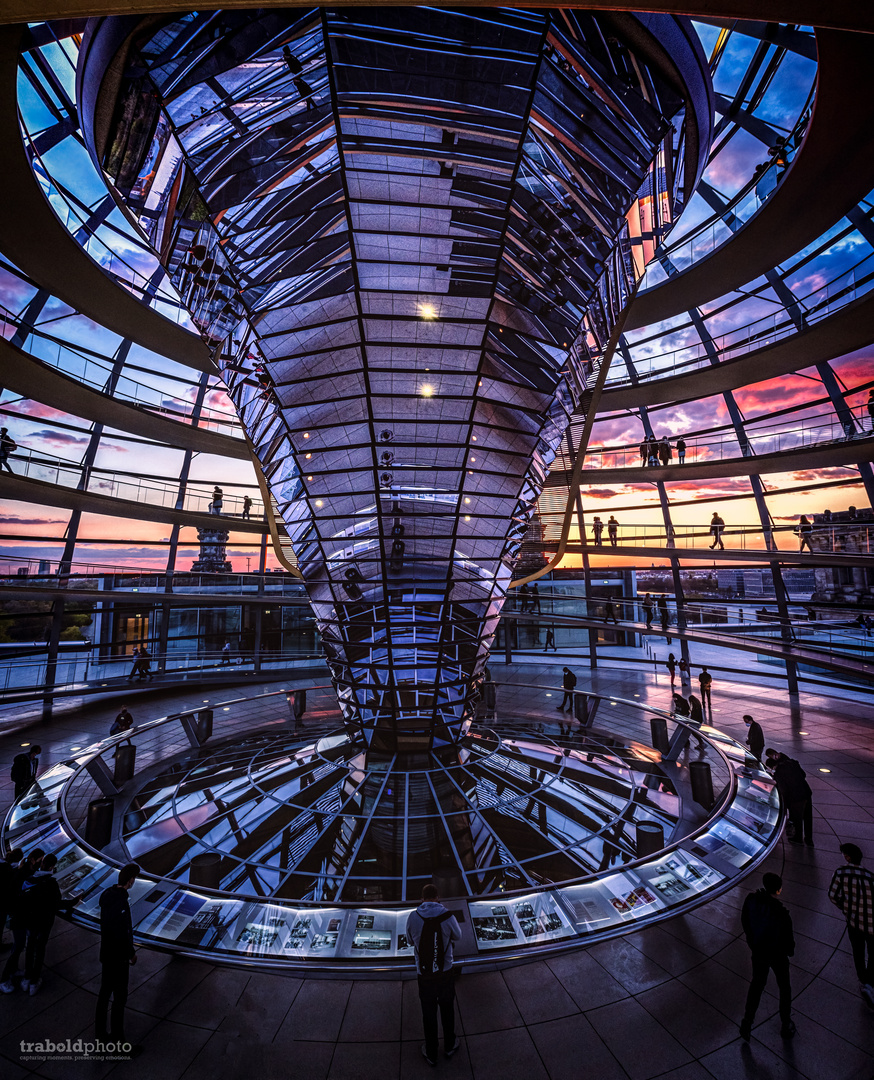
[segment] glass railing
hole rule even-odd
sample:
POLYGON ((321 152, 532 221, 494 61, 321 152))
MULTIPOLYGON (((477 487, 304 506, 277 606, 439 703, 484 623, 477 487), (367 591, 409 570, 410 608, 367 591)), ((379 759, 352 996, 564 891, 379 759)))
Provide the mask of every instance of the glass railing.
MULTIPOLYGON (((29 356, 102 393, 107 393, 105 388, 112 371, 111 362, 94 357, 27 324, 0 304, 0 334, 8 340, 24 329, 27 335, 27 343, 21 347, 29 356)), ((112 393, 113 397, 165 418, 236 437, 240 436, 240 426, 229 401, 226 409, 203 405, 195 419, 193 404, 181 393, 171 394, 122 374, 117 379, 112 393)), ((219 387, 208 390, 212 394, 225 394, 219 387)))
MULTIPOLYGON (((642 381, 684 374, 712 366, 713 360, 725 362, 761 349, 798 333, 798 326, 785 309, 712 337, 712 347, 699 342, 672 350, 653 348, 648 355, 648 343, 630 344, 630 353, 637 378, 642 381)), ((870 253, 837 277, 802 297, 796 297, 796 302, 804 314, 806 323, 812 325, 835 313, 871 290, 874 279, 874 253, 870 253)), ((623 365, 614 361, 608 377, 606 389, 631 383, 631 379, 623 365)), ((745 294, 737 298, 739 304, 750 298, 745 294)))
POLYGON ((212 491, 193 484, 187 486, 181 504, 177 506, 179 495, 179 482, 142 479, 117 472, 92 468, 88 473, 85 485, 80 487, 83 476, 83 465, 56 458, 19 447, 8 459, 13 473, 19 477, 116 499, 194 512, 216 514, 216 528, 232 527, 232 519, 260 521, 264 518, 264 508, 260 498, 253 498, 248 513, 244 508, 244 496, 224 494, 220 510, 216 510, 212 491))
MULTIPOLYGON (((872 434, 872 421, 865 406, 847 407, 848 420, 842 421, 834 413, 802 418, 785 425, 747 427, 745 433, 747 452, 742 454, 737 434, 733 432, 722 435, 683 435, 686 446, 682 463, 675 445, 677 436, 671 436, 671 457, 667 464, 676 465, 702 463, 793 451, 840 442, 845 443, 861 438, 870 438, 872 434)), ((640 443, 616 447, 587 447, 583 465, 584 469, 647 467, 647 457, 641 453, 640 443)))

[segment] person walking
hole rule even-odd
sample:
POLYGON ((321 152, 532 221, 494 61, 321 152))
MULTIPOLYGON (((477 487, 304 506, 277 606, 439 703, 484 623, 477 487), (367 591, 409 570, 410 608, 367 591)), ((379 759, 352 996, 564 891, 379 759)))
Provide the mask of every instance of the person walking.
POLYGON ((685 463, 687 444, 682 436, 676 440, 676 446, 678 457, 678 463, 681 464, 685 463))
POLYGON ((667 437, 665 436, 660 441, 658 445, 658 450, 659 456, 662 466, 667 466, 672 459, 673 453, 671 445, 667 437))
POLYGON ((139 662, 140 650, 136 645, 133 650, 132 657, 133 662, 131 670, 126 681, 133 681, 135 676, 139 673, 139 662))
POLYGON ((29 879, 23 882, 21 900, 23 925, 26 932, 25 962, 24 977, 21 983, 22 990, 27 990, 31 996, 37 994, 42 984, 42 971, 47 943, 56 917, 60 910, 73 906, 64 901, 60 888, 54 876, 58 858, 51 853, 44 856, 39 867, 29 879))
POLYGON ((532 585, 530 597, 530 606, 532 612, 541 613, 541 603, 538 584, 536 582, 532 585))
POLYGON ((677 667, 676 658, 672 652, 669 654, 665 664, 670 674, 671 682, 671 687, 673 688, 675 684, 676 669, 677 667))
POLYGON ((710 546, 711 551, 718 546, 720 550, 724 550, 724 544, 722 540, 722 534, 725 527, 725 523, 718 513, 714 512, 710 524, 709 533, 713 538, 713 542, 710 546))
POLYGON ((646 593, 642 605, 647 630, 650 629, 652 625, 653 613, 654 606, 650 593, 646 593))
POLYGON ((243 520, 250 520, 250 515, 253 502, 250 496, 245 495, 243 501, 243 507, 241 516, 243 520))
POLYGON ((799 552, 804 550, 805 544, 812 554, 811 537, 813 530, 813 525, 805 515, 801 515, 798 527, 796 531, 799 536, 800 543, 799 552))
POLYGON ((151 670, 151 655, 146 645, 143 645, 140 649, 136 667, 139 676, 138 681, 152 680, 153 676, 151 670))
POLYGON ((746 744, 750 749, 751 753, 761 762, 764 749, 765 742, 762 728, 754 719, 751 715, 745 713, 742 718, 748 729, 746 744))
POLYGON ((596 546, 602 546, 603 521, 596 515, 593 520, 592 529, 594 537, 594 542, 596 546))
POLYGON ((9 850, 0 865, 0 948, 2 948, 2 940, 8 919, 12 910, 16 903, 20 888, 20 880, 18 869, 23 859, 23 852, 21 848, 15 848, 9 850))
POLYGON ((569 667, 564 666, 562 670, 563 674, 562 684, 564 693, 562 703, 557 708, 561 711, 565 711, 566 706, 568 711, 573 712, 573 706, 574 692, 577 682, 576 677, 569 667))
POLYGON ((703 705, 709 712, 712 718, 712 702, 711 698, 712 676, 709 672, 706 665, 699 674, 698 678, 700 689, 701 700, 703 705))
POLYGON ((791 916, 779 899, 783 886, 782 877, 773 873, 764 873, 763 887, 747 896, 742 909, 741 920, 747 943, 751 951, 752 977, 746 1002, 745 1014, 740 1025, 740 1035, 746 1042, 750 1040, 755 1016, 771 970, 773 970, 779 991, 779 1010, 782 1038, 791 1038, 797 1030, 791 1016, 792 999, 789 966, 789 958, 795 954, 795 944, 791 916))
POLYGON ((618 543, 618 530, 619 524, 614 515, 611 515, 608 520, 607 524, 609 540, 612 547, 617 547, 618 543))
MULTIPOLYGON (((100 915, 100 946, 101 980, 96 1003, 95 1028, 97 1038, 103 1041, 125 1042, 124 1021, 125 1007, 128 995, 129 969, 137 962, 128 894, 140 871, 136 863, 129 863, 119 870, 116 883, 103 891, 99 899, 100 915), (111 998, 112 1002, 109 1025, 107 1027, 107 1014, 111 998)), ((142 1048, 134 1046, 130 1055, 135 1057, 142 1048)))
POLYGON ((210 507, 210 513, 221 516, 223 503, 223 490, 217 485, 215 484, 210 507))
POLYGON ((25 912, 22 899, 22 890, 25 883, 31 879, 40 867, 46 853, 40 848, 35 848, 18 865, 11 880, 7 903, 13 939, 12 949, 0 976, 0 992, 7 994, 14 992, 15 986, 13 979, 18 969, 19 960, 26 947, 27 928, 25 920, 25 912))
POLYGON ((847 922, 847 931, 852 951, 855 969, 860 985, 860 991, 867 1005, 874 1010, 874 873, 862 866, 863 853, 859 847, 851 842, 840 845, 840 852, 844 857, 845 865, 835 870, 828 891, 829 900, 842 912, 847 922))
POLYGON ((546 628, 546 638, 544 650, 545 654, 551 646, 554 652, 558 650, 555 641, 555 634, 554 627, 551 625, 546 628))
POLYGON ((812 836, 812 791, 806 779, 806 774, 798 761, 779 752, 774 755, 775 762, 773 774, 780 794, 786 806, 792 833, 788 838, 791 843, 801 844, 802 841, 811 847, 815 846, 812 836))
POLYGON ((23 797, 35 782, 38 768, 38 759, 42 748, 38 745, 33 745, 29 750, 14 757, 10 774, 10 778, 14 785, 14 797, 16 801, 23 797))
POLYGON ((521 601, 520 610, 521 613, 525 613, 529 611, 529 604, 530 590, 528 584, 521 585, 519 596, 521 601))
POLYGON ((453 969, 453 944, 461 938, 461 930, 455 917, 441 904, 436 886, 429 884, 423 888, 421 905, 407 918, 407 938, 413 942, 416 960, 417 975, 425 1041, 422 1047, 422 1054, 431 1066, 437 1066, 439 1046, 437 1016, 439 1009, 442 1026, 445 1058, 451 1058, 460 1047, 455 1032, 455 983, 453 969))
POLYGON ((14 473, 8 462, 8 458, 17 448, 16 442, 8 435, 8 431, 5 426, 0 429, 0 469, 5 468, 10 473, 14 473))
POLYGON ((604 621, 608 622, 612 621, 614 624, 618 624, 617 618, 614 605, 612 598, 607 598, 605 604, 605 612, 604 621))

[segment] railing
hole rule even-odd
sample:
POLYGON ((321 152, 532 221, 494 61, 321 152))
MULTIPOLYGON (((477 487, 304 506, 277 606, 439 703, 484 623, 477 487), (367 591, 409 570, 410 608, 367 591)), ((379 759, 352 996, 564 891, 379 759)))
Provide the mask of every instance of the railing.
MULTIPOLYGON (((777 638, 781 645, 814 649, 822 655, 866 661, 874 657, 874 610, 869 628, 851 623, 848 612, 828 610, 834 621, 809 620, 808 612, 816 607, 810 602, 798 603, 798 616, 783 620, 773 608, 776 601, 758 597, 749 598, 739 605, 735 617, 730 617, 726 607, 701 601, 688 601, 683 606, 684 623, 690 631, 705 631, 715 644, 734 647, 742 641, 748 646, 764 639, 777 638)), ((550 619, 571 620, 575 618, 600 622, 609 628, 637 632, 651 627, 669 634, 678 632, 678 614, 675 599, 666 597, 661 610, 658 604, 659 594, 652 594, 649 619, 645 610, 643 594, 634 598, 565 596, 541 592, 533 605, 530 597, 514 596, 510 609, 519 617, 537 618, 542 632, 550 623, 550 619)), ((562 625, 551 625, 558 646, 562 625)))
MULTIPOLYGON (((724 362, 767 346, 798 333, 798 325, 784 309, 774 314, 757 319, 712 338, 712 346, 699 343, 666 350, 653 343, 662 338, 676 334, 676 330, 666 331, 657 338, 651 336, 638 342, 629 342, 630 355, 637 376, 642 381, 652 378, 662 378, 710 367, 714 360, 724 362)), ((869 253, 854 266, 842 272, 839 276, 803 297, 795 298, 809 326, 829 316, 870 291, 874 282, 874 253, 869 253)), ((606 390, 631 383, 630 377, 621 365, 613 363, 606 390)), ((749 299, 745 293, 738 302, 749 299)))
MULTIPOLYGON (((10 467, 17 476, 108 497, 200 513, 213 513, 213 494, 192 484, 187 485, 181 505, 177 507, 179 483, 162 483, 155 480, 140 479, 109 471, 93 468, 88 471, 87 482, 82 486, 83 466, 62 459, 20 448, 9 456, 10 467)), ((235 518, 242 520, 263 520, 264 510, 260 497, 254 498, 248 514, 244 514, 244 496, 224 494, 221 512, 216 515, 216 528, 223 528, 217 523, 235 518)))
MULTIPOLYGON (((80 349, 70 345, 28 324, 0 304, 0 334, 9 341, 22 329, 26 332, 29 344, 21 347, 29 356, 104 394, 112 372, 112 362, 90 356, 80 349)), ((127 375, 121 374, 113 386, 112 396, 155 414, 179 422, 196 423, 197 427, 219 431, 239 437, 240 426, 235 414, 220 408, 212 408, 205 403, 195 418, 193 403, 189 402, 180 394, 174 393, 168 405, 168 394, 158 387, 138 382, 127 375)), ((220 387, 208 389, 207 394, 224 394, 220 387)), ((172 380, 170 376, 161 375, 162 379, 172 380)), ((232 405, 228 402, 227 410, 232 410, 232 405)))
POLYGON ((169 582, 175 587, 202 588, 206 586, 220 586, 223 591, 241 587, 249 587, 256 582, 261 590, 266 586, 286 585, 301 590, 299 579, 290 579, 285 572, 256 571, 216 572, 176 570, 169 574, 159 568, 106 563, 78 558, 67 560, 52 558, 3 555, 0 559, 0 578, 9 578, 4 584, 24 585, 36 581, 55 584, 66 579, 103 578, 105 588, 136 587, 163 590, 169 582))
MULTIPOLYGON (((0 657, 0 693, 10 693, 33 688, 33 698, 41 697, 46 691, 66 692, 103 686, 120 690, 132 682, 175 681, 199 674, 223 674, 245 676, 286 671, 303 663, 324 663, 324 656, 309 649, 283 653, 263 652, 256 657, 250 652, 235 649, 228 655, 219 650, 206 651, 174 652, 148 656, 149 668, 141 673, 137 668, 137 658, 130 656, 100 658, 95 648, 83 642, 84 648, 77 654, 62 652, 54 663, 52 683, 47 685, 49 666, 46 658, 5 660, 0 657)), ((15 693, 13 699, 18 700, 21 694, 15 693)))
MULTIPOLYGON (((714 560, 720 557, 706 515, 710 511, 704 508, 705 521, 697 525, 672 525, 669 530, 664 523, 637 523, 617 522, 615 544, 611 538, 609 519, 601 519, 602 531, 600 544, 596 536, 593 515, 587 514, 585 518, 586 532, 585 542, 589 555, 608 554, 611 549, 625 547, 672 550, 715 550, 714 560)), ((800 551, 801 540, 797 524, 773 525, 764 529, 761 524, 744 525, 731 523, 720 529, 720 539, 726 551, 745 551, 763 557, 788 553, 790 544, 795 552, 800 551), (783 539, 782 549, 778 542, 783 539)), ((805 545, 805 555, 833 554, 851 556, 868 556, 874 552, 874 520, 812 523, 811 543, 813 551, 808 552, 805 545)), ((561 516, 542 512, 543 542, 547 546, 555 541, 561 529, 561 516)), ((571 535, 571 551, 577 536, 571 535)))
MULTIPOLYGON (((810 447, 849 442, 861 438, 871 438, 874 428, 865 406, 846 407, 853 421, 841 421, 834 413, 800 419, 788 427, 778 425, 746 428, 747 453, 743 453, 738 437, 734 432, 720 436, 683 435, 686 446, 682 463, 675 445, 678 435, 669 436, 671 456, 667 464, 676 465, 740 459, 768 454, 796 451, 810 447)), ((647 455, 641 453, 641 443, 616 447, 587 447, 583 465, 584 469, 648 467, 647 455)))

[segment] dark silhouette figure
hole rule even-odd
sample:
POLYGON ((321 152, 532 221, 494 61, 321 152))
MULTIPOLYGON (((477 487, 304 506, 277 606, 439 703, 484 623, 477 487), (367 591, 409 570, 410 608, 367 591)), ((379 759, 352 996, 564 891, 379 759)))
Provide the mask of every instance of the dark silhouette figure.
POLYGON ((546 638, 545 642, 544 653, 547 652, 551 645, 553 651, 557 651, 557 647, 555 641, 555 633, 553 625, 546 628, 546 638))
POLYGON ((663 437, 658 445, 658 450, 660 461, 663 466, 667 466, 670 462, 672 458, 672 447, 667 437, 663 437))
POLYGON ((648 592, 645 596, 642 606, 644 614, 646 626, 648 630, 652 625, 654 605, 651 596, 648 592))
POLYGON ((791 843, 802 844, 802 838, 808 846, 814 846, 812 835, 812 791, 806 779, 806 774, 798 761, 781 753, 773 754, 774 766, 774 777, 780 794, 786 806, 789 821, 792 826, 793 835, 788 838, 791 843))
POLYGON ((725 521, 714 511, 710 524, 709 533, 713 538, 713 542, 710 546, 711 551, 718 546, 720 550, 724 550, 724 544, 721 537, 725 527, 725 521))
POLYGON ((450 1059, 460 1047, 455 1034, 455 989, 453 971, 453 946, 461 937, 461 930, 454 916, 440 903, 438 891, 433 884, 424 886, 421 905, 408 917, 406 934, 415 946, 419 994, 422 1013, 425 1042, 421 1053, 432 1066, 437 1064, 439 1047, 437 1017, 439 1008, 444 1040, 444 1055, 450 1059))
POLYGON ((745 714, 742 719, 747 726, 748 732, 746 742, 751 752, 757 759, 761 761, 765 743, 762 728, 749 714, 745 714))
POLYGON ((743 906, 741 920, 746 939, 751 951, 752 965, 752 978, 748 993, 745 1014, 740 1026, 740 1034, 745 1041, 749 1041, 756 1012, 770 972, 773 969, 779 991, 779 1011, 782 1025, 780 1034, 785 1038, 791 1037, 796 1029, 791 1017, 791 1004, 792 1000, 788 958, 794 955, 795 945, 791 918, 788 911, 779 900, 783 885, 781 876, 767 872, 763 877, 763 887, 747 896, 743 906))
POLYGON ((618 543, 618 531, 619 523, 612 514, 607 522, 608 532, 608 536, 611 546, 616 547, 618 543))
POLYGON ((17 449, 17 444, 8 434, 7 428, 3 427, 0 430, 0 470, 5 467, 8 472, 13 473, 11 467, 8 462, 8 456, 17 449))
POLYGON ((243 501, 243 507, 241 516, 243 520, 249 520, 250 518, 251 508, 253 503, 250 496, 246 495, 243 501))
POLYGON ((10 777, 14 785, 14 797, 16 801, 25 795, 36 780, 38 765, 38 758, 42 748, 38 745, 33 745, 27 752, 16 755, 13 760, 10 777))
POLYGON ((131 862, 118 871, 117 883, 102 892, 99 900, 101 941, 99 958, 102 966, 101 979, 96 1005, 95 1028, 98 1040, 124 1042, 124 1014, 128 995, 129 969, 136 961, 128 893, 133 886, 139 873, 139 867, 131 862), (109 1024, 107 1027, 107 1014, 111 998, 112 1004, 109 1024))
POLYGON ((616 614, 614 604, 612 599, 608 598, 605 603, 605 614, 604 618, 606 623, 611 621, 615 624, 618 624, 618 620, 616 614))
POLYGON ((685 461, 687 445, 684 439, 681 437, 676 440, 676 446, 678 457, 678 463, 683 464, 685 461))
POLYGON ((811 537, 813 530, 813 525, 805 515, 801 515, 799 524, 796 530, 799 536, 800 544, 799 551, 803 551, 806 545, 808 551, 812 552, 811 537))
POLYGON ((676 659, 672 652, 669 654, 665 664, 670 674, 671 682, 671 686, 673 687, 675 683, 676 671, 677 666, 676 659))
POLYGON ((563 677, 562 684, 564 692, 562 702, 557 708, 561 711, 567 710, 573 712, 573 700, 574 696, 573 692, 577 683, 577 679, 573 672, 566 665, 563 669, 563 677))
POLYGON ((595 516, 593 520, 592 529, 594 537, 594 542, 596 546, 602 546, 602 535, 604 526, 599 516, 595 516))
POLYGON ((712 677, 705 665, 698 677, 699 684, 702 703, 709 711, 712 717, 712 702, 711 697, 712 677))

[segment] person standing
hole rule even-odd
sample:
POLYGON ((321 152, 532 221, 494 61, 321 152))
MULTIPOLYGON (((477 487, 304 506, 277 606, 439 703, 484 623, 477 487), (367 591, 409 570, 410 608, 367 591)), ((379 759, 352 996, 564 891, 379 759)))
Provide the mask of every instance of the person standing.
POLYGON ((688 699, 689 709, 689 715, 690 721, 700 727, 705 722, 705 718, 702 704, 699 698, 695 694, 690 694, 688 699))
POLYGON ((7 994, 14 992, 15 988, 13 978, 18 969, 19 960, 26 945, 27 929, 22 898, 23 885, 32 878, 39 868, 46 853, 40 848, 35 848, 28 854, 27 858, 20 862, 10 883, 9 904, 10 927, 13 934, 13 942, 12 949, 0 976, 0 992, 7 994))
POLYGON ((223 490, 217 485, 215 485, 212 497, 212 501, 210 507, 210 513, 221 515, 223 503, 223 490))
POLYGON ((5 467, 8 472, 13 473, 11 467, 8 462, 8 456, 17 449, 17 443, 9 436, 6 426, 0 429, 0 470, 5 467))
POLYGON ((39 754, 42 748, 38 745, 34 745, 27 752, 16 755, 13 761, 10 774, 10 778, 14 785, 14 797, 16 801, 23 797, 36 781, 39 754))
POLYGON ((648 458, 648 442, 645 436, 639 445, 640 463, 640 467, 646 467, 648 458))
POLYGON ((4 859, 0 864, 0 947, 2 947, 2 940, 8 918, 17 901, 20 888, 20 880, 18 869, 23 857, 23 852, 21 848, 15 848, 8 851, 4 859))
POLYGON ((672 639, 668 632, 670 620, 667 598, 665 594, 661 594, 658 598, 657 602, 662 630, 667 636, 667 643, 672 644, 672 639))
POLYGON ((606 623, 611 621, 615 624, 619 624, 617 618, 614 605, 612 598, 607 597, 605 604, 605 614, 604 618, 606 623))
POLYGON ((812 554, 811 537, 813 530, 813 525, 805 515, 801 515, 797 531, 800 541, 799 552, 804 551, 805 544, 812 554))
POLYGON ((654 605, 650 594, 646 592, 642 605, 647 630, 650 629, 652 625, 653 613, 654 605))
POLYGON ((614 515, 611 515, 607 523, 609 541, 612 547, 616 547, 618 543, 618 522, 614 515))
POLYGON ((657 467, 659 464, 658 449, 658 442, 653 435, 647 440, 648 466, 653 467, 657 467))
POLYGON ((407 936, 414 945, 425 1042, 422 1048, 422 1054, 431 1066, 436 1066, 438 1058, 438 1038, 437 1015, 439 1009, 443 1033, 445 1058, 451 1058, 460 1047, 455 1032, 455 990, 453 968, 453 943, 461 939, 461 931, 456 919, 440 902, 437 888, 431 883, 423 888, 421 905, 409 916, 407 923, 407 936))
POLYGON ((60 888, 54 876, 58 857, 50 853, 45 856, 31 878, 23 882, 21 900, 23 925, 26 931, 25 972, 21 985, 22 990, 27 990, 32 997, 38 992, 42 984, 41 976, 47 943, 57 914, 65 905, 60 888))
POLYGON ((751 715, 745 713, 742 718, 748 729, 746 744, 750 749, 751 753, 761 762, 764 749, 765 742, 762 728, 754 719, 751 715))
POLYGON ((596 515, 593 520, 592 529, 594 537, 594 542, 596 546, 602 546, 603 521, 596 515))
POLYGON ((839 848, 847 864, 835 870, 828 891, 829 900, 842 912, 847 922, 847 931, 852 951, 855 969, 860 983, 860 992, 869 1007, 874 1008, 874 874, 862 865, 863 854, 860 848, 852 843, 844 843, 839 848))
POLYGON ((563 677, 562 684, 564 692, 562 703, 557 708, 561 711, 565 711, 566 706, 568 711, 573 712, 573 708, 574 690, 577 683, 576 677, 569 667, 564 666, 563 669, 563 677))
MULTIPOLYGON (((101 940, 99 957, 102 969, 96 1008, 95 1027, 97 1038, 103 1041, 125 1042, 124 1015, 128 994, 129 970, 136 962, 131 915, 128 894, 140 872, 137 864, 130 863, 120 869, 116 883, 103 891, 99 899, 101 940), (109 1027, 107 1021, 110 998, 112 1002, 109 1027)), ((134 1047, 132 1053, 133 1057, 140 1048, 134 1047)))
POLYGON ((872 431, 874 431, 874 389, 869 391, 869 396, 867 402, 867 409, 872 426, 872 431))
POLYGON ((701 699, 703 705, 709 712, 712 717, 712 702, 711 697, 712 677, 705 665, 698 677, 701 699))
POLYGON ((525 584, 521 586, 519 594, 521 603, 520 606, 520 612, 525 613, 529 611, 530 603, 529 601, 530 593, 529 585, 525 584))
POLYGON ((752 961, 752 977, 748 993, 744 1017, 740 1025, 740 1035, 746 1041, 750 1040, 756 1012, 768 978, 769 971, 773 970, 779 991, 779 1009, 782 1037, 790 1039, 797 1029, 791 1017, 791 990, 789 960, 794 954, 795 946, 791 916, 779 899, 783 885, 782 879, 778 874, 764 873, 762 888, 748 895, 743 905, 741 919, 752 961))
POLYGON ((687 444, 682 436, 676 440, 676 446, 678 457, 678 463, 681 464, 685 463, 687 444))
POLYGON ((668 466, 672 458, 672 448, 668 439, 665 435, 660 441, 658 445, 658 450, 659 456, 662 466, 668 466))
POLYGON ((555 641, 555 634, 554 627, 551 625, 546 628, 546 638, 544 650, 545 654, 551 646, 554 652, 558 650, 555 641))
POLYGON ((676 658, 672 652, 669 654, 665 664, 670 674, 671 682, 671 687, 673 688, 675 684, 676 669, 677 667, 676 658))
POLYGON ((243 507, 241 516, 243 520, 250 520, 250 516, 252 504, 252 500, 250 496, 246 495, 243 500, 243 507))
POLYGON ((531 612, 541 613, 541 604, 538 584, 535 582, 531 589, 530 600, 531 612))
POLYGON ((725 521, 714 511, 710 524, 709 533, 713 538, 713 542, 710 546, 711 551, 718 546, 720 550, 724 550, 724 544, 722 538, 722 534, 725 527, 725 521))
POLYGON ((806 774, 799 762, 779 752, 775 757, 774 776, 780 794, 786 806, 789 821, 792 826, 792 834, 789 838, 790 842, 800 844, 804 841, 810 847, 814 846, 812 835, 812 791, 806 780, 806 774))

